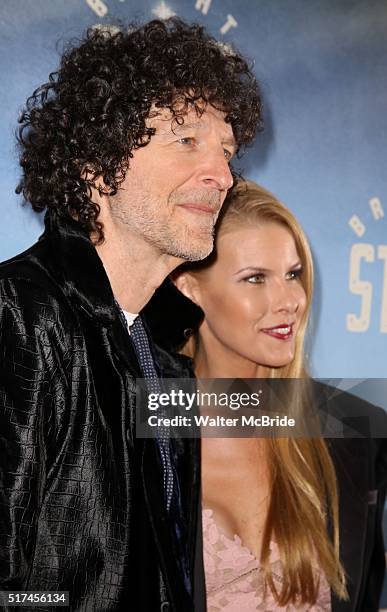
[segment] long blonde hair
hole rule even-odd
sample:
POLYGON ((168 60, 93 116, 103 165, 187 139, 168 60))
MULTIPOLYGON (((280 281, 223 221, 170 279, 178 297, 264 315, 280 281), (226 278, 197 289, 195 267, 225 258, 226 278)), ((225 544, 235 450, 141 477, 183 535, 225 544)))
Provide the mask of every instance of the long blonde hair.
MULTIPOLYGON (((313 568, 317 562, 334 592, 341 598, 347 598, 344 573, 339 556, 338 490, 335 471, 327 445, 322 437, 308 438, 274 438, 266 439, 271 495, 263 536, 261 557, 260 562, 268 585, 279 605, 283 606, 292 603, 316 603, 319 585, 313 568), (270 545, 273 535, 278 545, 283 567, 283 577, 282 588, 277 592, 270 566, 270 545)), ((308 379, 304 356, 304 343, 313 291, 313 263, 309 244, 302 228, 292 213, 267 190, 250 181, 240 181, 226 201, 218 221, 216 236, 256 223, 272 222, 279 223, 289 229, 294 238, 303 269, 301 280, 307 299, 307 305, 297 334, 294 358, 290 364, 280 368, 268 368, 268 378, 308 379)), ((181 352, 195 358, 199 339, 197 335, 188 339, 181 352)), ((192 272, 208 267, 216 256, 216 246, 215 254, 206 261, 188 265, 192 272)), ((304 394, 302 402, 302 410, 308 410, 308 394, 304 394)))

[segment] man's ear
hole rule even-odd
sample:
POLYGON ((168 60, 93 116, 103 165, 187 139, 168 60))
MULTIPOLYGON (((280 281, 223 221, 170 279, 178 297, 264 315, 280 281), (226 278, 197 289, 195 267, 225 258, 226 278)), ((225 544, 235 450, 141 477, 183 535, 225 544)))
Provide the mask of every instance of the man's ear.
POLYGON ((182 271, 183 272, 176 272, 171 274, 171 279, 174 284, 179 291, 186 297, 196 304, 197 306, 201 307, 200 291, 198 282, 195 276, 191 273, 182 271))

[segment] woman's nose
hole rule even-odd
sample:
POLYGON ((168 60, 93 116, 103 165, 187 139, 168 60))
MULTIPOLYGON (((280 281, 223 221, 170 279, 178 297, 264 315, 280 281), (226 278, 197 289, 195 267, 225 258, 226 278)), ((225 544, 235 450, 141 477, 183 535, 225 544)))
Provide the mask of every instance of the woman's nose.
POLYGON ((280 283, 276 288, 273 297, 273 309, 279 312, 283 311, 291 314, 295 314, 299 307, 299 299, 298 292, 295 288, 289 287, 288 281, 285 283, 280 283))

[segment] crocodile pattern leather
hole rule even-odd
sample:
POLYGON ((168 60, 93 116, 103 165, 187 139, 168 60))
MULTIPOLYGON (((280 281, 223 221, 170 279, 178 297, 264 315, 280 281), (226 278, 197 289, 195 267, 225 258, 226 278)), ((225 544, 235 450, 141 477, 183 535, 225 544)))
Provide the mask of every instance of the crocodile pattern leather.
MULTIPOLYGON (((142 376, 126 330, 119 316, 103 266, 88 238, 80 233, 75 222, 60 223, 48 217, 46 234, 28 251, 0 266, 0 590, 70 590, 70 610, 79 612, 121 610, 131 610, 134 598, 144 601, 144 610, 160 608, 158 555, 166 570, 166 582, 172 610, 192 610, 193 605, 176 562, 173 537, 163 505, 162 469, 154 458, 151 441, 137 440, 134 434, 136 376, 142 376)), ((189 525, 198 504, 198 474, 195 443, 181 450, 177 470, 184 496, 186 516, 182 519, 189 525)), ((158 365, 165 376, 181 377, 186 375, 183 362, 157 350, 158 365)))

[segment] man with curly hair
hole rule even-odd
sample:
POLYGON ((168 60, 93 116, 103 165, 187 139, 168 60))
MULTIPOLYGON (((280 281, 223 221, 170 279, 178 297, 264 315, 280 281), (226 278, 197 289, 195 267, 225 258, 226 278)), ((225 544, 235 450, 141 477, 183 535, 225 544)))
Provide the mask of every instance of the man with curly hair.
POLYGON ((212 251, 214 223, 233 180, 230 159, 252 140, 261 122, 261 99, 255 78, 243 57, 221 45, 201 27, 174 20, 155 21, 127 30, 91 29, 79 44, 65 51, 59 69, 29 99, 20 120, 21 166, 24 172, 18 189, 36 212, 46 210, 44 235, 28 251, 0 265, 0 590, 69 591, 71 611, 170 610, 185 612, 206 607, 193 593, 200 593, 203 582, 199 555, 195 555, 198 526, 199 484, 199 443, 175 443, 164 439, 144 440, 135 438, 135 378, 160 376, 177 378, 190 375, 186 364, 154 347, 138 315, 165 277, 183 261, 202 259, 212 251))

